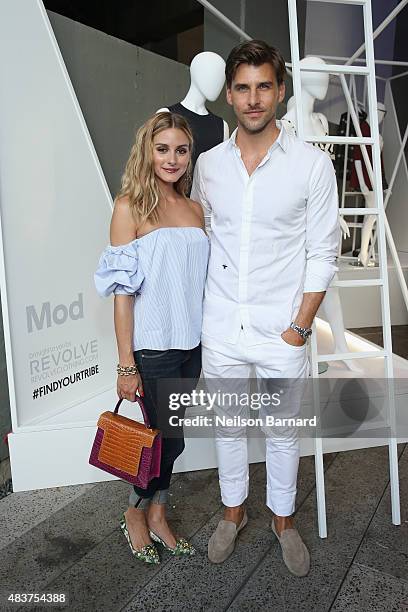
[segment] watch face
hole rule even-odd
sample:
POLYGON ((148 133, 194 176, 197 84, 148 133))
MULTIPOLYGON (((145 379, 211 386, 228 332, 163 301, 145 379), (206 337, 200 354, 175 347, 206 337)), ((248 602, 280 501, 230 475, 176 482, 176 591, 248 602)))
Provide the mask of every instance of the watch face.
POLYGON ((307 339, 312 333, 312 329, 306 329, 299 326, 292 322, 290 325, 290 327, 296 331, 305 339, 307 339))

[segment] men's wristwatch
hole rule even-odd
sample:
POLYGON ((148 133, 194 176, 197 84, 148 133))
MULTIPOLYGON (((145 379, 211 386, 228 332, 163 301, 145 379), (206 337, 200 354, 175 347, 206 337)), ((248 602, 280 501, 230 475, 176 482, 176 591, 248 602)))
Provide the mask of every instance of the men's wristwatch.
POLYGON ((305 340, 312 334, 312 329, 310 328, 303 328, 296 324, 292 321, 290 324, 290 328, 294 330, 305 340))

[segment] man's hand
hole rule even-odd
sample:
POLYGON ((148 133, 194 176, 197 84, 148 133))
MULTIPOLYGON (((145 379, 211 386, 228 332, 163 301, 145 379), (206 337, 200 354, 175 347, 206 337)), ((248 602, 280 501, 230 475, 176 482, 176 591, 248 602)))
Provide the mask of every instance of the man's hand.
POLYGON ((282 332, 281 337, 283 340, 289 344, 296 346, 302 346, 307 342, 300 335, 300 334, 291 328, 289 328, 282 332))

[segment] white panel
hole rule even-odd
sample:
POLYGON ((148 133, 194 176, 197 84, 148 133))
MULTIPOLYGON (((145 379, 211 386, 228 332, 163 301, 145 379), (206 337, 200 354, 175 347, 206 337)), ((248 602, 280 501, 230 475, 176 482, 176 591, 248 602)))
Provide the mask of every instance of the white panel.
POLYGON ((8 0, 0 4, 0 79, 3 87, 0 102, 0 191, 2 228, 9 321, 5 321, 5 330, 9 327, 14 367, 16 412, 13 411, 13 431, 58 412, 65 412, 72 405, 80 403, 114 383, 114 351, 111 320, 111 305, 98 297, 93 286, 93 274, 100 251, 108 241, 108 226, 111 213, 111 198, 78 104, 41 2, 8 0), (85 378, 91 366, 98 366, 99 374, 85 378), (56 382, 77 373, 75 383, 56 382), (53 383, 57 390, 45 392, 44 385, 53 383), (37 399, 33 398, 34 389, 42 387, 37 399))
MULTIPOLYGON (((114 387, 116 354, 112 318, 112 301, 99 298, 93 285, 93 274, 100 252, 109 240, 108 230, 112 206, 111 197, 42 3, 36 0, 3 0, 0 5, 0 80, 3 86, 0 101, 0 187, 1 225, 3 245, 0 277, 13 432, 10 448, 14 481, 24 480, 26 488, 41 486, 41 478, 47 479, 47 469, 51 470, 53 455, 58 452, 59 433, 50 447, 42 477, 27 469, 33 455, 33 446, 41 435, 21 432, 36 423, 46 428, 47 419, 53 417, 55 423, 95 423, 98 414, 113 405, 98 401, 99 393, 114 387), (36 400, 32 394, 41 387, 36 400)), ((78 473, 73 469, 67 484, 87 481, 88 473, 86 463, 78 473)))
MULTIPOLYGON (((408 171, 407 167, 406 156, 403 155, 393 188, 386 212, 389 222, 392 234, 398 251, 408 252, 408 171)), ((384 121, 384 127, 383 131, 384 143, 383 153, 386 177, 390 181, 401 144, 402 140, 395 107, 392 95, 391 84, 387 83, 385 98, 385 104, 387 111, 384 121)), ((403 131, 407 126, 402 126, 403 131)))

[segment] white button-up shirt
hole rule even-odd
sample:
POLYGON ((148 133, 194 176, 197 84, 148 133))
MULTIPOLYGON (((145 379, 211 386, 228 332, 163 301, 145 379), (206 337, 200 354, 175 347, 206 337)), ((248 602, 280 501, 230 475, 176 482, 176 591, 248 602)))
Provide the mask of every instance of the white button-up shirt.
POLYGON ((201 203, 206 216, 210 217, 211 233, 211 250, 205 291, 202 336, 202 344, 237 343, 241 329, 249 346, 265 343, 287 328, 298 312, 304 292, 319 292, 327 289, 337 269, 335 264, 339 239, 338 202, 337 186, 334 169, 330 158, 319 149, 291 135, 277 122, 280 134, 254 172, 249 176, 235 140, 237 130, 224 142, 199 156, 195 169, 191 198, 201 203))

